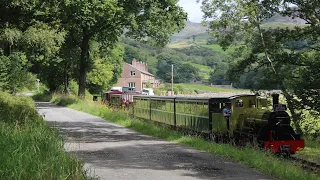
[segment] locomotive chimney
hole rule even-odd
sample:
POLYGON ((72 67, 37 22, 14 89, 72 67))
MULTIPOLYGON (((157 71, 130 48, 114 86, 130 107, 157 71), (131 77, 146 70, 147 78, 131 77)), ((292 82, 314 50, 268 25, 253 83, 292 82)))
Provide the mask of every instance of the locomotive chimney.
POLYGON ((279 104, 279 94, 272 94, 273 100, 273 108, 275 104, 279 104))

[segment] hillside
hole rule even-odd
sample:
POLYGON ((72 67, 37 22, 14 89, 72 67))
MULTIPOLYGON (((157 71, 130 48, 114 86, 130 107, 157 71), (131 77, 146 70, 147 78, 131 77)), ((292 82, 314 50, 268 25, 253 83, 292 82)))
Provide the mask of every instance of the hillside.
MULTIPOLYGON (((218 45, 214 41, 211 36, 207 32, 207 27, 203 27, 201 23, 186 22, 186 27, 181 32, 173 34, 171 43, 165 48, 156 48, 149 46, 151 45, 141 43, 127 39, 123 39, 123 41, 126 53, 125 60, 130 62, 131 59, 135 58, 141 61, 148 63, 150 72, 156 75, 158 70, 158 62, 157 55, 165 53, 164 57, 169 57, 166 61, 171 64, 174 61, 184 64, 188 64, 196 68, 201 79, 206 81, 207 83, 210 78, 210 73, 214 71, 215 67, 219 67, 217 74, 216 83, 226 83, 225 76, 223 76, 230 60, 229 55, 230 53, 234 52, 236 47, 232 46, 225 51, 218 45), (217 82, 222 79, 225 82, 217 82), (210 43, 207 42, 211 39, 210 43)), ((300 19, 293 19, 276 15, 265 22, 262 26, 264 28, 292 28, 295 26, 303 26, 304 22, 300 19)))
POLYGON ((193 35, 206 34, 207 27, 205 27, 200 23, 195 23, 188 21, 187 21, 184 29, 178 33, 173 34, 171 38, 172 38, 171 42, 173 43, 178 42, 182 40, 188 39, 192 39, 192 37, 193 35))
MULTIPOLYGON (((158 61, 157 56, 164 54, 169 55, 173 59, 168 59, 168 61, 173 60, 182 64, 188 64, 195 68, 202 80, 208 80, 213 69, 211 68, 213 63, 214 59, 218 59, 223 56, 223 53, 217 52, 218 51, 213 51, 207 48, 195 48, 179 49, 165 48, 161 49, 156 49, 146 44, 141 43, 125 38, 122 39, 122 44, 125 50, 125 56, 124 58, 126 62, 131 63, 132 58, 136 58, 139 62, 140 61, 146 62, 148 64, 149 72, 156 75, 158 68, 157 69, 158 61), (211 64, 211 67, 208 65, 211 64)), ((189 80, 192 81, 192 79, 189 80)))
POLYGON ((294 18, 294 19, 290 17, 284 16, 282 16, 278 14, 274 16, 265 21, 265 23, 271 23, 269 22, 278 23, 292 24, 299 25, 305 25, 306 23, 306 21, 300 18, 294 18))
MULTIPOLYGON (((208 27, 204 27, 201 23, 186 22, 186 26, 181 32, 173 34, 171 42, 168 46, 170 48, 186 48, 192 46, 200 46, 210 48, 215 50, 222 51, 222 50, 219 46, 215 45, 206 45, 207 39, 211 38, 210 37, 210 36, 207 32, 208 27), (193 36, 195 36, 195 40, 194 41, 193 36)), ((293 28, 296 26, 305 26, 306 22, 302 19, 298 18, 293 19, 289 17, 284 17, 280 15, 276 15, 265 21, 262 25, 263 28, 293 28)))

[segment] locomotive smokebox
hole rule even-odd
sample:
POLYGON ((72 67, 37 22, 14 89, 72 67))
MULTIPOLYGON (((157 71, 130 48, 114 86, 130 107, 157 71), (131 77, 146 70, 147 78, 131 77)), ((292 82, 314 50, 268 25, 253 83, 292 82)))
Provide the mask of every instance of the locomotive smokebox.
POLYGON ((272 94, 273 100, 273 107, 277 104, 279 104, 279 94, 272 94))

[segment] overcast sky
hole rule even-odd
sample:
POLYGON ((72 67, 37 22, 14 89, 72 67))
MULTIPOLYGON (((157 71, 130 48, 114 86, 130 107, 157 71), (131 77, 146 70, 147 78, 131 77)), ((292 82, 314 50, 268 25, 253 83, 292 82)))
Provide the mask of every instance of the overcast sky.
POLYGON ((197 3, 196 0, 179 0, 179 5, 184 8, 184 9, 188 14, 188 19, 192 22, 201 22, 203 14, 201 11, 201 3, 197 3))

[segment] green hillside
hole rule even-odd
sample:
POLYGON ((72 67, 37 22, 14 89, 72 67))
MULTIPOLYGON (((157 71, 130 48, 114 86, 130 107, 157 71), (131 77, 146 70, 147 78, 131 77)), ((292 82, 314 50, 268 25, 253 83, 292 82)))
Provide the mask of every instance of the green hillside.
MULTIPOLYGON (((185 40, 178 42, 169 44, 168 47, 171 48, 175 49, 175 48, 179 49, 188 48, 192 46, 202 47, 211 49, 215 51, 220 52, 224 54, 228 54, 234 52, 235 48, 236 47, 232 46, 228 49, 225 51, 217 44, 212 44, 208 45, 205 40, 204 42, 202 39, 198 40, 197 41, 197 37, 195 42, 191 40, 185 40)), ((209 39, 209 34, 208 37, 209 39)))
MULTIPOLYGON (((132 58, 136 58, 139 62, 140 61, 146 62, 148 64, 149 72, 156 75, 158 69, 157 68, 158 61, 157 56, 162 53, 166 53, 171 54, 182 63, 186 63, 196 68, 198 73, 202 80, 208 80, 210 77, 210 73, 214 70, 204 62, 204 56, 215 56, 216 54, 220 54, 220 52, 216 52, 212 51, 208 48, 192 49, 186 48, 188 49, 176 49, 168 48, 156 49, 146 44, 141 43, 125 38, 122 39, 122 44, 125 50, 125 56, 124 58, 126 62, 131 63, 132 58), (201 53, 207 53, 206 54, 201 53)), ((204 39, 209 35, 203 35, 198 39, 204 39)), ((203 40, 203 44, 205 43, 203 40)))
POLYGON ((203 65, 189 62, 186 62, 189 64, 199 69, 199 75, 204 79, 209 79, 210 77, 210 73, 213 71, 212 68, 211 68, 208 66, 203 65))

